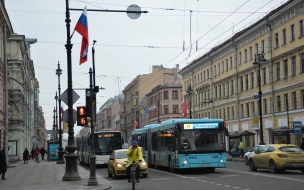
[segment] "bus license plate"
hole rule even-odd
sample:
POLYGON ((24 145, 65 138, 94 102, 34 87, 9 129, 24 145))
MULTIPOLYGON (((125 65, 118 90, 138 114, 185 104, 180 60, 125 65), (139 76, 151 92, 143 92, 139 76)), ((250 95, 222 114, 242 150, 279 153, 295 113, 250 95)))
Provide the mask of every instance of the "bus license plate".
POLYGON ((209 167, 209 165, 207 164, 201 164, 200 167, 209 167))

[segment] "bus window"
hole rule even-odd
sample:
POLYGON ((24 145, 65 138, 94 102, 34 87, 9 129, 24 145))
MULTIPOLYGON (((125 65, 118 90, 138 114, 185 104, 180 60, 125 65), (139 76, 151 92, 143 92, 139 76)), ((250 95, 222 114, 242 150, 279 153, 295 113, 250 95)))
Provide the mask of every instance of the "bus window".
POLYGON ((152 149, 153 151, 157 151, 157 139, 158 141, 157 133, 153 133, 152 136, 152 149))

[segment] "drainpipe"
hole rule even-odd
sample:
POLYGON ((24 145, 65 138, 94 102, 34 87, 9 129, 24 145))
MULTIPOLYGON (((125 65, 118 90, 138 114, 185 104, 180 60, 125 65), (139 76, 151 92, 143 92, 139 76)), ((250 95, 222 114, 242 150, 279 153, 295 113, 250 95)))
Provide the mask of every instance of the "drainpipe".
POLYGON ((273 77, 273 67, 272 50, 272 29, 270 24, 269 23, 268 17, 266 15, 265 19, 267 27, 268 25, 269 31, 269 44, 270 48, 269 46, 270 52, 269 50, 270 56, 269 60, 270 62, 270 76, 271 92, 271 107, 270 105, 271 109, 271 111, 273 118, 274 116, 274 94, 273 77))
POLYGON ((235 69, 236 73, 235 82, 236 98, 236 117, 238 121, 240 121, 239 116, 239 102, 238 81, 239 77, 238 70, 237 55, 237 49, 238 51, 237 47, 234 42, 234 40, 232 37, 231 42, 231 43, 235 50, 235 57, 234 55, 235 62, 234 60, 235 64, 235 69))
MULTIPOLYGON (((213 70, 213 62, 211 58, 210 57, 210 52, 208 55, 208 59, 210 62, 210 71, 209 75, 210 83, 210 91, 211 95, 208 96, 212 98, 212 100, 214 99, 213 96, 213 73, 214 75, 212 68, 213 70)), ((214 118, 214 101, 211 101, 211 118, 214 118)), ((210 99, 207 101, 210 102, 210 99)), ((208 104, 209 106, 209 103, 208 104)))

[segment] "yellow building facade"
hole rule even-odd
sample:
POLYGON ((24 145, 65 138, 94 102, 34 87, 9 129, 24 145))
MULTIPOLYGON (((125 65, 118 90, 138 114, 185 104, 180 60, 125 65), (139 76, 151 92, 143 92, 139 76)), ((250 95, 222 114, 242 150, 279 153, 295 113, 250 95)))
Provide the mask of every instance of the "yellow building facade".
POLYGON ((289 1, 269 13, 262 19, 245 29, 235 34, 232 38, 217 46, 201 57, 195 60, 181 70, 183 89, 185 98, 189 98, 186 91, 189 84, 195 92, 191 95, 192 103, 192 114, 193 118, 200 118, 204 117, 213 118, 221 118, 226 120, 230 133, 240 133, 247 131, 254 133, 254 142, 250 142, 250 146, 260 143, 260 128, 259 124, 253 123, 253 116, 259 116, 259 102, 254 96, 258 97, 259 88, 258 86, 259 66, 253 65, 257 53, 265 52, 264 56, 267 61, 261 63, 260 77, 261 75, 263 137, 266 144, 271 143, 283 143, 287 142, 300 145, 301 141, 301 135, 294 134, 292 129, 294 121, 301 121, 304 125, 304 13, 304 2, 300 0, 289 1))

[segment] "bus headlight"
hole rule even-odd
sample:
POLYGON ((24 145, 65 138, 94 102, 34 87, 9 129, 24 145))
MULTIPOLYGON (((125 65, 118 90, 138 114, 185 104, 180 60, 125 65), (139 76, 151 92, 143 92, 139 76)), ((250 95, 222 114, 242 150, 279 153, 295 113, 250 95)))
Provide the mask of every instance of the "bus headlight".
POLYGON ((181 162, 184 164, 188 164, 187 160, 185 160, 181 162))
POLYGON ((118 167, 124 167, 124 165, 120 164, 115 165, 118 167))
POLYGON ((221 163, 225 163, 225 160, 220 160, 221 163))

